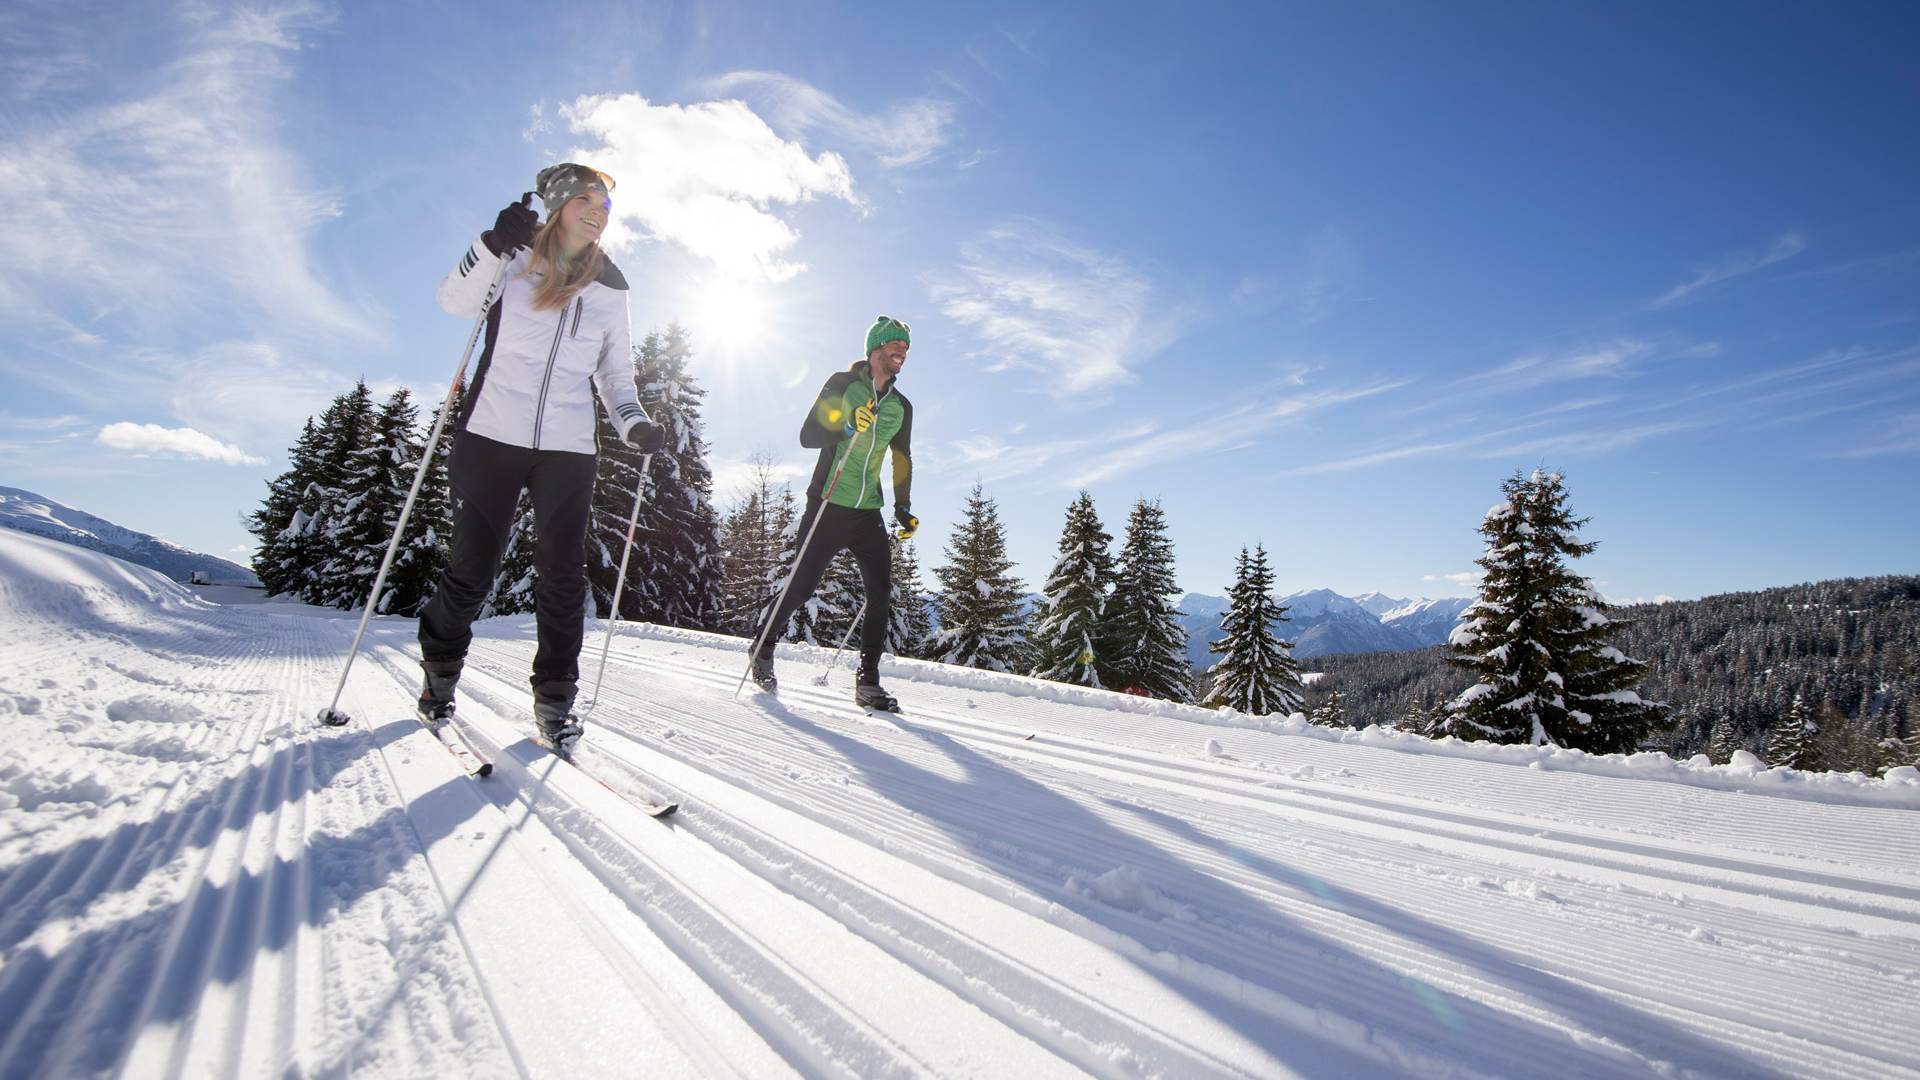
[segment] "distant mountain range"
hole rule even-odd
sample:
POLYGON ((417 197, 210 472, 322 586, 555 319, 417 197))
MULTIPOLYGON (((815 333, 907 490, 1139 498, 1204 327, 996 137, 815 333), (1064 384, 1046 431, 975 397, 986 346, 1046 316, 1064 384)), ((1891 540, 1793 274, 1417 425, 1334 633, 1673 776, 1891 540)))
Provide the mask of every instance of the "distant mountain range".
MULTIPOLYGON (((1445 642, 1471 598, 1401 599, 1374 592, 1351 598, 1326 589, 1300 591, 1280 599, 1288 609, 1286 621, 1275 625, 1276 634, 1294 643, 1293 655, 1303 658, 1342 653, 1405 651, 1419 649, 1445 642)), ((1220 617, 1229 605, 1224 597, 1189 592, 1178 604, 1189 636, 1189 659, 1197 666, 1207 668, 1218 658, 1207 650, 1210 642, 1220 637, 1220 617)))
POLYGON ((259 579, 247 568, 226 560, 196 552, 75 509, 29 491, 0 486, 0 525, 84 548, 99 551, 158 571, 178 581, 187 582, 195 571, 205 571, 214 583, 259 586, 259 579))

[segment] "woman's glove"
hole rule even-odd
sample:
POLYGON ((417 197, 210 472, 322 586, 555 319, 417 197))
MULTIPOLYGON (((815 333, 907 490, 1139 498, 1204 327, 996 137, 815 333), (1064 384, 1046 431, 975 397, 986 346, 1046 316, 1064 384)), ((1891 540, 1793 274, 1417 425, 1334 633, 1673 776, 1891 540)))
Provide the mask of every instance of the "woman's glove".
POLYGON ((518 203, 510 204, 501 210, 492 229, 482 234, 482 241, 495 256, 505 256, 519 248, 531 246, 539 222, 537 214, 531 207, 532 192, 528 192, 518 203))
POLYGON ((639 419, 627 428, 622 436, 623 441, 628 445, 644 453, 650 454, 662 450, 666 443, 666 432, 663 426, 648 419, 639 419))

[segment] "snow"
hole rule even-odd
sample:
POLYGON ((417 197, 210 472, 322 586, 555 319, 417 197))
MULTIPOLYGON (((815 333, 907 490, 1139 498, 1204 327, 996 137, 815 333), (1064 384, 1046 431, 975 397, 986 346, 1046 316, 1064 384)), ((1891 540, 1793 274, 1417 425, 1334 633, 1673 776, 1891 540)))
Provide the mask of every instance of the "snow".
POLYGON ((526 742, 526 672, 534 646, 530 616, 483 622, 459 696, 463 726, 498 766, 492 779, 472 781, 411 717, 413 623, 377 617, 341 703, 356 719, 344 730, 317 727, 356 615, 273 603, 221 605, 105 555, 0 532, 0 1075, 1134 1076, 1920 1076, 1920 769, 1876 779, 1769 769, 1742 751, 1731 764, 1427 739, 1383 729, 1332 730, 909 660, 882 665, 909 714, 870 717, 810 679, 825 651, 782 646, 783 696, 730 698, 747 643, 688 631, 622 625, 581 758, 612 785, 675 797, 684 808, 663 824, 526 742))

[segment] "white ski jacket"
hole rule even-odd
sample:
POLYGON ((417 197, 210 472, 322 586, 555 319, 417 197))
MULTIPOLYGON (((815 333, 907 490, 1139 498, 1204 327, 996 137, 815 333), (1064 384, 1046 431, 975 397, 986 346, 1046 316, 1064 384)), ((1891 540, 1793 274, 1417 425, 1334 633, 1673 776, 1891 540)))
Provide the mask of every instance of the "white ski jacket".
MULTIPOLYGON (((635 423, 649 418, 638 402, 633 375, 627 282, 609 259, 600 277, 587 285, 561 310, 534 311, 530 300, 541 275, 525 275, 531 251, 522 248, 510 257, 498 300, 488 314, 483 351, 470 383, 462 418, 466 430, 496 441, 529 448, 596 454, 596 426, 591 386, 597 387, 614 428, 625 436, 635 423)), ((477 239, 456 268, 443 280, 438 289, 438 304, 450 314, 476 319, 501 259, 477 239)))

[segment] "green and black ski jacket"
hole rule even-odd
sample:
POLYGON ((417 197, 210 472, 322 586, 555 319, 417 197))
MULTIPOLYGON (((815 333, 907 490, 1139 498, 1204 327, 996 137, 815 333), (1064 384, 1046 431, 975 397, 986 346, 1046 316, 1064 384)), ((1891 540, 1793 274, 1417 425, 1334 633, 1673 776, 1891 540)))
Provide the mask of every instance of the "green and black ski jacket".
POLYGON ((809 504, 820 500, 828 483, 839 470, 838 481, 825 497, 833 504, 854 509, 879 509, 884 503, 880 479, 883 447, 891 452, 894 501, 897 510, 910 507, 912 404, 898 389, 897 376, 882 393, 875 393, 868 363, 863 360, 827 378, 801 427, 801 445, 821 451, 806 493, 809 504), (873 403, 876 418, 867 431, 849 437, 846 431, 856 408, 873 403))

